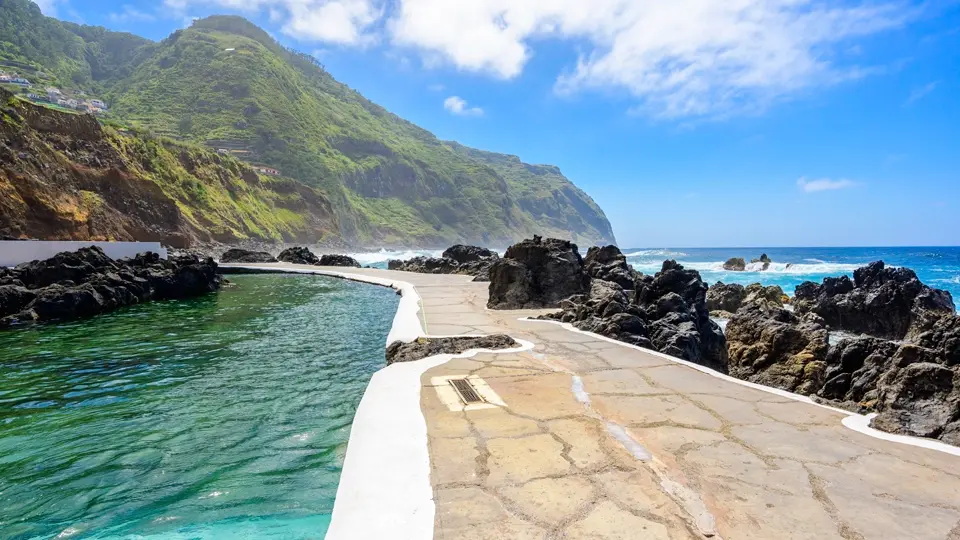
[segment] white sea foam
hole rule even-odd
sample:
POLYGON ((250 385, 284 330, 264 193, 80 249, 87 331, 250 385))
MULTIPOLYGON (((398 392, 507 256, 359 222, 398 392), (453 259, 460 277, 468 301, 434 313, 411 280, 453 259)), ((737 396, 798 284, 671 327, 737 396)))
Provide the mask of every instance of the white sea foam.
POLYGON ((950 278, 933 279, 932 282, 935 282, 951 284, 960 284, 960 275, 957 275, 950 278))
POLYGON ((418 256, 439 257, 442 255, 442 250, 411 250, 397 251, 381 249, 377 252, 352 253, 348 255, 355 259, 362 265, 370 265, 387 262, 389 260, 408 260, 418 256))
POLYGON ((624 255, 627 257, 677 257, 687 256, 687 254, 682 252, 663 249, 650 249, 646 250, 642 250, 626 254, 624 255))
MULTIPOLYGON (((864 265, 856 264, 826 263, 807 264, 803 263, 771 263, 765 271, 762 263, 751 263, 746 266, 746 270, 742 272, 727 271, 723 267, 723 261, 703 262, 689 262, 681 260, 677 261, 686 268, 706 272, 728 272, 735 274, 753 273, 795 275, 837 275, 848 274, 864 265)), ((629 261, 636 270, 646 273, 659 271, 662 265, 662 261, 652 262, 645 261, 639 262, 629 261)))

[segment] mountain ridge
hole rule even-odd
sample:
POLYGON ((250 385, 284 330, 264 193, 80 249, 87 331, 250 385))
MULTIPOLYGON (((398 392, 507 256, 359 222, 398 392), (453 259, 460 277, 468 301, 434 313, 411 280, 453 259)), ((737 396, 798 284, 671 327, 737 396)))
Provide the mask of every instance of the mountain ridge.
MULTIPOLYGON (((272 169, 324 193, 336 214, 339 235, 352 245, 441 246, 459 242, 505 245, 534 234, 568 238, 586 245, 615 242, 612 228, 599 206, 553 166, 524 164, 518 157, 470 148, 451 141, 441 141, 430 132, 390 112, 334 79, 313 57, 283 47, 261 29, 239 16, 210 16, 157 42, 95 27, 84 27, 42 18, 28 8, 17 20, 29 20, 38 29, 60 26, 84 42, 71 45, 88 61, 89 71, 70 64, 51 73, 84 81, 107 98, 112 118, 153 134, 202 145, 272 169), (113 50, 113 41, 128 45, 124 53, 113 50)), ((41 64, 44 54, 28 55, 7 30, 12 17, 0 15, 0 52, 18 48, 20 57, 41 64)), ((23 6, 26 0, 0 0, 0 7, 23 6)))

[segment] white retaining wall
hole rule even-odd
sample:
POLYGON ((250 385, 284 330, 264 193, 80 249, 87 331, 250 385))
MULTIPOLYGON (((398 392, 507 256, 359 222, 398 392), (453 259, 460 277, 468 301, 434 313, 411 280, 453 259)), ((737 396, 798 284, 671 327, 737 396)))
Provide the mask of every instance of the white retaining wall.
POLYGON ((83 247, 96 246, 100 247, 106 255, 114 259, 133 256, 141 252, 151 251, 159 254, 162 259, 167 259, 167 250, 161 247, 159 242, 117 242, 95 241, 0 241, 0 267, 4 266, 11 267, 24 262, 46 259, 58 253, 66 251, 75 251, 83 247))

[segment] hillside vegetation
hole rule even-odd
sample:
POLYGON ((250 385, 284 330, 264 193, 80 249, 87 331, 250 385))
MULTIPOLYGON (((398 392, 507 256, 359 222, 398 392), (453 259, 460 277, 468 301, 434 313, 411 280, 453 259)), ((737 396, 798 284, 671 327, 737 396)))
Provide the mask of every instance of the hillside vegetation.
POLYGON ((240 160, 279 169, 280 174, 321 191, 329 201, 337 220, 338 232, 349 244, 441 246, 460 241, 502 246, 534 233, 569 238, 585 245, 614 241, 610 225, 598 206, 554 167, 526 165, 516 157, 480 151, 445 141, 389 112, 334 79, 312 57, 283 48, 261 29, 239 17, 216 16, 201 20, 157 43, 97 28, 72 25, 47 18, 25 0, 0 0, 0 39, 7 53, 46 67, 60 78, 86 82, 105 93, 114 119, 157 135, 229 152, 240 160), (30 30, 11 31, 7 6, 17 6, 15 24, 31 24, 58 44, 30 38, 30 30))
POLYGON ((101 126, 92 116, 62 112, 30 104, 0 89, 0 231, 4 236, 92 240, 154 240, 178 247, 213 241, 228 243, 252 241, 340 243, 338 226, 329 201, 319 191, 288 178, 261 176, 243 162, 202 148, 101 126))

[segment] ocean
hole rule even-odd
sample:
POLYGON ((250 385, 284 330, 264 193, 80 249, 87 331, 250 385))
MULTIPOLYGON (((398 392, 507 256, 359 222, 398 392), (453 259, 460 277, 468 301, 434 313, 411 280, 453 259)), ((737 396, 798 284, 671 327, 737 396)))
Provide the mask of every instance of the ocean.
MULTIPOLYGON (((675 259, 686 267, 698 270, 706 282, 711 285, 719 281, 726 283, 780 285, 788 295, 793 295, 795 287, 805 281, 821 282, 823 278, 844 275, 852 276, 855 269, 877 260, 883 260, 887 265, 912 268, 921 280, 929 286, 949 291, 956 301, 960 301, 960 247, 894 247, 814 248, 621 248, 627 259, 636 270, 648 274, 656 274, 665 259, 675 259), (723 269, 723 263, 731 257, 741 257, 748 261, 759 257, 766 253, 773 262, 765 272, 761 264, 749 265, 746 272, 730 272, 723 269)), ((382 250, 378 252, 352 254, 361 264, 384 268, 388 259, 407 259, 418 255, 439 256, 443 250, 423 250, 389 251, 382 250)))

